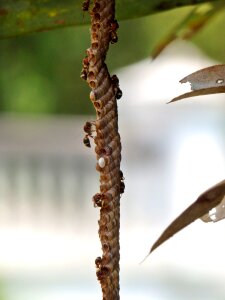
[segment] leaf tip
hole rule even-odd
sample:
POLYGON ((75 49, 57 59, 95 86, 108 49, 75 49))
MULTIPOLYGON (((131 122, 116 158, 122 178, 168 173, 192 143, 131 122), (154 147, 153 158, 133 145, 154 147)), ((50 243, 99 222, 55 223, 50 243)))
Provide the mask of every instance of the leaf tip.
POLYGON ((166 104, 170 104, 170 103, 174 102, 173 99, 167 102, 166 103, 166 104))
POLYGON ((182 85, 182 83, 187 83, 188 82, 188 78, 187 80, 188 76, 187 76, 185 77, 179 81, 182 85))
POLYGON ((149 256, 151 253, 152 249, 151 248, 149 252, 139 264, 140 265, 142 265, 149 256))
POLYGON ((170 104, 179 100, 179 96, 174 98, 173 99, 166 103, 166 104, 170 104))

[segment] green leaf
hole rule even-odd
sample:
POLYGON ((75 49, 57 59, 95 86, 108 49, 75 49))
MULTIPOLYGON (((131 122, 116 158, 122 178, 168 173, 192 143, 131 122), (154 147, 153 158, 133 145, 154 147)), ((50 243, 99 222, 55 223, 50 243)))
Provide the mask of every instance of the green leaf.
MULTIPOLYGON (((89 17, 85 15, 82 10, 82 0, 23 0, 1 0, 0 5, 0 39, 17 36, 35 32, 39 32, 58 28, 68 26, 81 25, 89 22, 89 17)), ((116 0, 116 15, 119 20, 135 18, 162 11, 182 6, 209 2, 205 0, 151 0, 153 1, 145 0, 116 0)))
POLYGON ((156 58, 164 49, 169 43, 178 38, 187 40, 192 38, 196 34, 206 25, 208 25, 209 21, 222 9, 225 7, 225 1, 219 1, 214 3, 209 3, 197 6, 195 6, 187 16, 181 20, 182 21, 175 26, 167 35, 167 36, 162 39, 155 47, 155 48, 151 54, 152 58, 156 58))

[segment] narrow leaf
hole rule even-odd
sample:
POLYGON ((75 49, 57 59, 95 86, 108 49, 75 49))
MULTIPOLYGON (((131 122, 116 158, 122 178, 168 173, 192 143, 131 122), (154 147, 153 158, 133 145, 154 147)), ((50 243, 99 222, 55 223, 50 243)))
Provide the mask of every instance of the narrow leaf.
POLYGON ((169 43, 178 38, 183 39, 190 39, 204 27, 212 18, 216 14, 225 6, 225 2, 218 2, 214 3, 209 3, 201 5, 196 7, 175 27, 173 29, 164 39, 159 42, 153 50, 152 54, 152 58, 155 59, 164 49, 169 43))
POLYGON ((225 64, 220 64, 222 65, 216 65, 206 68, 202 69, 191 74, 182 79, 180 82, 183 83, 189 82, 191 85, 191 89, 192 91, 181 95, 172 99, 169 103, 174 102, 178 100, 195 96, 205 95, 219 93, 225 93, 225 64))
POLYGON ((218 221, 225 218, 225 180, 224 180, 213 186, 200 195, 194 203, 189 206, 186 210, 171 223, 152 246, 148 255, 161 245, 163 243, 175 234, 196 220, 196 219, 201 218, 205 222, 214 221, 212 222, 218 221), (213 208, 217 209, 215 213, 209 213, 213 208))

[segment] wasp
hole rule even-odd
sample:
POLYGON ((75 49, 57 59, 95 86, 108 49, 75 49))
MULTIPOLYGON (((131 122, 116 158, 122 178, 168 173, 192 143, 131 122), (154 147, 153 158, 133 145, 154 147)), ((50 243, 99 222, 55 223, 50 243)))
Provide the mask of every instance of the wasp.
POLYGON ((117 33, 112 31, 111 34, 111 44, 114 44, 118 42, 118 38, 117 33))
POLYGON ((95 260, 95 264, 97 268, 100 268, 102 262, 102 258, 101 257, 97 257, 95 260))
POLYGON ((126 180, 125 179, 123 175, 123 173, 120 169, 119 173, 121 182, 122 181, 126 180))
POLYGON ((120 100, 119 99, 122 97, 123 93, 122 95, 122 91, 118 86, 117 88, 116 95, 116 99, 120 100))
POLYGON ((84 145, 90 148, 91 146, 90 139, 91 138, 89 137, 94 138, 92 134, 93 134, 94 129, 93 128, 94 122, 86 122, 83 128, 85 133, 86 133, 85 136, 83 140, 84 145))
POLYGON ((111 80, 113 85, 117 86, 118 84, 119 86, 119 81, 118 77, 114 74, 113 76, 112 74, 111 80))
POLYGON ((83 138, 83 142, 85 146, 90 148, 91 147, 90 140, 88 134, 84 136, 86 137, 83 138))
POLYGON ((88 11, 90 6, 90 0, 84 0, 82 4, 82 10, 84 11, 88 11))
POLYGON ((84 69, 82 69, 80 77, 84 80, 86 81, 87 79, 87 71, 84 69))
POLYGON ((112 31, 116 31, 119 27, 119 25, 116 19, 114 21, 110 23, 111 29, 112 31))
POLYGON ((117 21, 118 20, 114 20, 114 21, 110 23, 110 35, 111 43, 113 44, 117 42, 118 41, 118 37, 116 32, 119 27, 119 25, 117 21))
POLYGON ((83 128, 85 133, 86 133, 90 136, 92 136, 92 134, 94 130, 93 128, 94 122, 89 122, 87 121, 84 126, 83 128))
POLYGON ((125 189, 125 185, 124 181, 120 181, 120 194, 124 193, 125 189))
POLYGON ((112 75, 111 80, 114 90, 116 98, 117 99, 119 100, 122 96, 122 91, 119 87, 119 80, 117 76, 116 75, 112 75))
POLYGON ((84 80, 86 81, 87 79, 88 71, 89 63, 88 56, 86 56, 83 60, 83 66, 80 77, 84 80))
POLYGON ((123 173, 120 169, 119 173, 120 179, 120 185, 119 190, 120 188, 120 194, 124 193, 125 189, 125 185, 124 181, 125 179, 123 175, 123 173))

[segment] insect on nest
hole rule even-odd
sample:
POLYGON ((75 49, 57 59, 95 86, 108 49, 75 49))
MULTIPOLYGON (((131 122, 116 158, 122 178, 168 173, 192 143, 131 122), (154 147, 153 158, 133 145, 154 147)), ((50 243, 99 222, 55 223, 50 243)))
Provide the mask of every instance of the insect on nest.
POLYGON ((118 40, 117 32, 116 32, 119 27, 119 25, 117 21, 118 20, 114 20, 114 21, 110 23, 110 35, 111 43, 113 44, 117 42, 118 40))
POLYGON ((119 87, 119 80, 117 76, 116 75, 112 75, 111 79, 114 91, 116 98, 117 99, 119 100, 122 96, 122 91, 119 87))
POLYGON ((83 137, 83 142, 85 146, 90 148, 91 147, 90 138, 93 138, 94 139, 93 133, 95 132, 95 127, 94 129, 95 123, 94 121, 88 122, 90 121, 87 121, 84 126, 83 128, 85 133, 86 133, 84 139, 83 137))
POLYGON ((89 10, 90 4, 90 0, 84 0, 82 4, 82 9, 84 12, 89 10))

